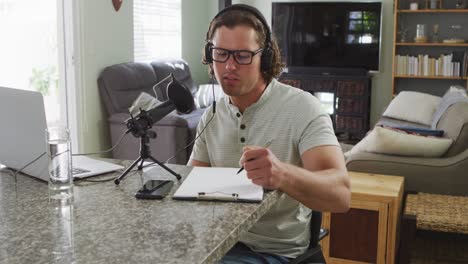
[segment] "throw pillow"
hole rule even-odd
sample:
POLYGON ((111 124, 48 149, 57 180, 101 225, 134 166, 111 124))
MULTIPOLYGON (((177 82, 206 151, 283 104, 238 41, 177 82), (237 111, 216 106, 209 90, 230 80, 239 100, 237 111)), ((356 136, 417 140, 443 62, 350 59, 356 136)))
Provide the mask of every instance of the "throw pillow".
POLYGON ((131 107, 129 107, 129 112, 134 116, 136 116, 140 111, 140 109, 147 111, 153 108, 157 105, 161 103, 159 100, 147 93, 143 92, 136 98, 131 107))
POLYGON ((412 134, 409 134, 402 131, 377 126, 363 139, 347 153, 344 156, 348 156, 357 152, 371 152, 405 156, 428 157, 441 157, 448 149, 452 143, 452 139, 421 136, 412 134))
POLYGON ((408 91, 402 91, 393 99, 388 107, 383 114, 383 116, 407 121, 422 124, 429 126, 432 125, 433 115, 441 99, 441 97, 436 96, 423 93, 408 91))
POLYGON ((389 126, 389 128, 398 129, 396 130, 401 130, 409 134, 413 134, 422 136, 426 136, 441 137, 444 135, 444 131, 442 130, 437 130, 421 128, 411 127, 401 126, 397 126, 391 127, 393 126, 389 126))

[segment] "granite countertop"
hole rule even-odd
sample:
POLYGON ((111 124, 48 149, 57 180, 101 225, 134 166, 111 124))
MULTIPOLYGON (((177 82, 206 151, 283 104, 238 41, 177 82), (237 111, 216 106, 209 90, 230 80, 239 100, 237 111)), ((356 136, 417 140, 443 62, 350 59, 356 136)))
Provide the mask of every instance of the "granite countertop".
MULTIPOLYGON (((171 174, 158 166, 145 173, 133 172, 125 177, 118 186, 112 181, 98 183, 86 182, 75 182, 73 203, 59 205, 55 202, 49 202, 47 183, 27 176, 20 175, 15 178, 9 173, 0 171, 0 263, 169 263, 213 263, 220 259, 238 239, 240 234, 250 228, 277 200, 279 193, 275 191, 266 193, 262 203, 242 203, 199 201, 178 201, 170 198, 181 182, 176 183, 168 196, 162 200, 140 200, 133 197, 135 193, 146 179, 175 179, 171 174)), ((168 166, 185 178, 193 168, 179 165, 168 166)), ((118 173, 91 178, 102 179, 116 177, 118 173)))

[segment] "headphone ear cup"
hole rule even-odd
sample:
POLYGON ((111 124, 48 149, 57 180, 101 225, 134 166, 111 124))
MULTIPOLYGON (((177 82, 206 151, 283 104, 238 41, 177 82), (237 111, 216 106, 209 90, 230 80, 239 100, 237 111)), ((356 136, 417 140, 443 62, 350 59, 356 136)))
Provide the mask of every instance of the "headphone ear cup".
POLYGON ((273 55, 272 50, 269 46, 262 51, 261 58, 261 71, 264 72, 269 72, 271 68, 272 60, 273 55))
POLYGON ((211 64, 213 62, 212 55, 211 51, 212 45, 211 43, 206 43, 205 46, 205 50, 204 48, 205 53, 205 55, 204 53, 206 63, 211 64))

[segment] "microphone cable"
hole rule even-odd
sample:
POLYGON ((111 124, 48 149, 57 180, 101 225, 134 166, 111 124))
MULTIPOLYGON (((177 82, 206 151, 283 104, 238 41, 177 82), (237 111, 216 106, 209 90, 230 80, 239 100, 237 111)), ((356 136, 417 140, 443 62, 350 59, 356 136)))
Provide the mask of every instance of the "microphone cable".
POLYGON ((16 177, 18 173, 22 172, 22 170, 23 170, 38 160, 47 153, 45 152, 42 153, 38 155, 38 156, 28 163, 24 165, 24 166, 19 169, 13 171, 13 169, 9 169, 13 172, 13 176, 15 177, 15 183, 16 181, 16 177))
MULTIPOLYGON (((93 180, 86 178, 78 178, 74 179, 74 183, 85 182, 99 183, 104 182, 113 181, 120 176, 112 176, 109 178, 97 180, 93 180)), ((135 174, 135 172, 139 171, 138 167, 136 167, 129 171, 129 173, 133 173, 129 175, 126 176, 131 176, 135 174)), ((157 164, 153 162, 154 163, 147 164, 142 167, 142 168, 153 167, 151 166, 156 166, 157 164)), ((120 172, 123 170, 123 169, 119 170, 117 171, 120 172)))
POLYGON ((115 145, 110 148, 106 150, 92 153, 80 153, 72 154, 72 156, 83 156, 94 155, 103 154, 111 151, 115 149, 120 144, 127 134, 125 131, 120 137, 115 145))
MULTIPOLYGON (((118 142, 113 146, 109 149, 103 151, 92 153, 88 153, 72 154, 72 156, 80 156, 93 155, 106 153, 111 151, 117 147, 122 141, 123 139, 127 134, 125 133, 123 133, 118 140, 118 142)), ((10 168, 6 171, 10 171, 16 179, 17 174, 21 172, 26 168, 38 160, 47 153, 45 152, 44 152, 40 154, 31 161, 29 162, 19 169, 15 170, 10 168)))
POLYGON ((197 136, 185 146, 182 148, 178 150, 177 150, 175 154, 165 161, 165 163, 167 163, 171 160, 175 158, 180 152, 185 150, 190 146, 201 136, 212 120, 213 119, 216 112, 216 99, 214 89, 214 76, 212 75, 211 81, 212 89, 213 101, 212 106, 213 112, 212 110, 212 115, 211 117, 203 128, 197 136))
MULTIPOLYGON (((103 154, 111 151, 115 149, 122 141, 128 133, 124 132, 120 137, 116 143, 115 145, 114 145, 110 148, 106 150, 92 153, 84 153, 72 154, 72 156, 87 156, 92 155, 103 154)), ((73 182, 83 181, 86 182, 105 182, 113 180, 117 177, 113 176, 111 178, 100 180, 91 180, 83 178, 73 178, 73 182)))
MULTIPOLYGON (((106 150, 92 153, 88 153, 72 154, 72 156, 83 156, 92 155, 103 154, 111 151, 115 149, 122 141, 128 133, 126 132, 124 132, 120 137, 115 145, 110 148, 106 150)), ((74 178, 73 181, 76 182, 80 181, 87 182, 93 182, 97 183, 102 182, 112 181, 118 177, 112 176, 112 178, 105 179, 99 180, 92 180, 84 178, 74 178)), ((122 170, 117 170, 120 171, 122 170)))

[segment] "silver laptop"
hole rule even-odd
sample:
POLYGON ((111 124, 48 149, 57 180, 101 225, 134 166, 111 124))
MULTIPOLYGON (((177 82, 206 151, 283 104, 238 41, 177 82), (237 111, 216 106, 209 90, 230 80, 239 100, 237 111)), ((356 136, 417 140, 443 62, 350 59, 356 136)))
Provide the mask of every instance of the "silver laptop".
MULTIPOLYGON (((46 152, 45 135, 45 130, 47 126, 43 98, 39 92, 0 87, 0 130, 0 163, 8 167, 16 170, 21 168, 46 152)), ((72 158, 73 174, 74 178, 80 178, 93 176, 125 168, 122 166, 82 156, 76 156, 72 158)), ((29 175, 46 181, 48 180, 47 161, 47 156, 44 155, 29 166, 22 170, 22 172, 29 175)))

